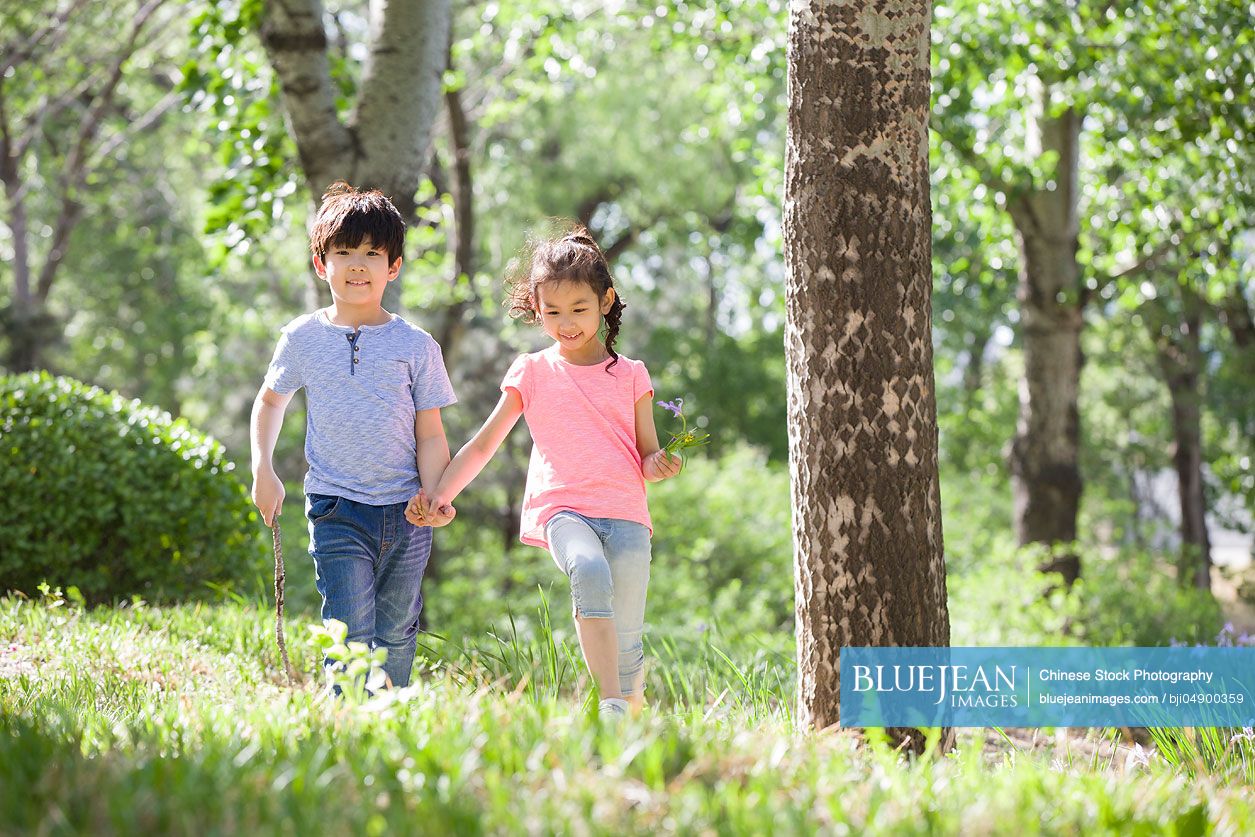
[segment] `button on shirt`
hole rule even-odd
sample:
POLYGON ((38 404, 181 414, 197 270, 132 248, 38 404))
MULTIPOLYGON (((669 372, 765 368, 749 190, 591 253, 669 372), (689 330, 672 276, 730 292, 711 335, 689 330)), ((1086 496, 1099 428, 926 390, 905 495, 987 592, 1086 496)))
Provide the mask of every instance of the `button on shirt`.
POLYGON ((415 419, 418 411, 449 406, 456 401, 438 343, 426 331, 395 315, 383 325, 354 328, 332 324, 322 310, 297 318, 283 328, 264 383, 280 395, 305 387, 307 404, 306 455, 309 466, 304 485, 306 492, 339 496, 374 506, 408 501, 420 488, 416 459, 415 419))

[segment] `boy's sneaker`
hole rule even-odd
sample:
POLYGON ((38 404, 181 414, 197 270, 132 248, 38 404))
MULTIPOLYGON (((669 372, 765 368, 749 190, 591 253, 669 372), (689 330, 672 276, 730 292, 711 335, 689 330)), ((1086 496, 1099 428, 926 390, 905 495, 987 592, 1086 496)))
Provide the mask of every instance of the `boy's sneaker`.
POLYGON ((628 705, 626 701, 620 698, 605 698, 600 701, 599 706, 599 716, 618 722, 624 720, 628 717, 628 705))

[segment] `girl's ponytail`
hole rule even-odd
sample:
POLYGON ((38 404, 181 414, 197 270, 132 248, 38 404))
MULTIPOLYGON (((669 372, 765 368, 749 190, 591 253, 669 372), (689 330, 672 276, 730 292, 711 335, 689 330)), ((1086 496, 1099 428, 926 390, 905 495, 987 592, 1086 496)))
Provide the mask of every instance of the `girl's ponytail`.
POLYGON ((613 348, 613 344, 617 337, 620 328, 622 312, 626 306, 617 292, 609 311, 604 315, 607 327, 607 333, 604 343, 607 351, 614 360, 605 368, 609 369, 618 363, 619 356, 613 348))

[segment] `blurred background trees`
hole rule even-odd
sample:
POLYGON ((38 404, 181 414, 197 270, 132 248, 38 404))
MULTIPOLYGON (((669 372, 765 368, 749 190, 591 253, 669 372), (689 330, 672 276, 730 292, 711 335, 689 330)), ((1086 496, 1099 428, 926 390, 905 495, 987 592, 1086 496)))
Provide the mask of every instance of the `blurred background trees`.
MULTIPOLYGON (((321 118, 298 117, 292 101, 298 76, 277 53, 283 29, 260 1, 173 4, 150 0, 0 2, 0 372, 48 369, 161 407, 221 441, 231 459, 247 461, 247 411, 282 323, 322 303, 306 257, 305 222, 325 178, 386 183, 369 165, 315 162, 305 132, 319 129, 363 142, 405 110, 411 122, 387 171, 412 218, 398 306, 443 342, 461 402, 445 417, 456 448, 485 415, 511 357, 541 345, 539 334, 504 318, 499 277, 530 225, 555 214, 584 220, 611 254, 626 299, 623 350, 647 361, 660 397, 679 397, 716 442, 683 480, 654 491, 660 571, 671 578, 656 613, 673 624, 776 628, 792 620, 784 384, 782 219, 786 18, 784 0, 704 3, 450 3, 446 33, 435 23, 391 29, 412 66, 438 67, 440 88, 385 87, 365 114, 377 25, 367 2, 308 3, 302 37, 318 48, 321 118)), ((1255 84, 1249 8, 1234 1, 1057 3, 946 0, 933 7, 933 311, 944 526, 955 643, 1040 634, 1155 643, 1214 634, 1222 619, 1215 597, 1240 618, 1241 573, 1214 566, 1248 564, 1254 491, 1255 373, 1250 90, 1255 84), (991 626, 974 618, 995 592, 1020 615, 991 626), (1041 599, 1043 567, 1077 582, 1060 600, 1041 599)), ((522 428, 461 504, 458 524, 440 533, 430 601, 432 625, 454 624, 555 579, 542 554, 514 545, 528 440, 522 428)), ((295 490, 303 470, 299 400, 287 420, 276 463, 295 490)), ((299 489, 283 519, 291 552, 303 539, 299 489)), ((292 594, 313 594, 290 561, 292 594)))

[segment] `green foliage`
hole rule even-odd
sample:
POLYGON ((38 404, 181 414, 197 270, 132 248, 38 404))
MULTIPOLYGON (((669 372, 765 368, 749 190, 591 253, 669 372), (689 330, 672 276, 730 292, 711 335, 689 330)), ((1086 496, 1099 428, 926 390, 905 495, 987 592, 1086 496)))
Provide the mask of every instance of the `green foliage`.
POLYGON ((368 644, 358 641, 346 642, 347 625, 339 620, 329 619, 322 625, 309 624, 308 628, 310 633, 309 644, 318 650, 332 664, 325 669, 329 686, 338 689, 341 697, 354 703, 362 703, 375 692, 384 688, 387 682, 387 676, 383 668, 387 658, 387 648, 371 649, 368 644))
POLYGON ((718 459, 698 457, 687 460, 681 475, 650 487, 650 506, 654 529, 649 620, 698 628, 712 625, 730 634, 775 630, 791 623, 794 611, 789 479, 785 466, 768 465, 762 452, 740 445, 718 459))
MULTIPOLYGON (((681 475, 650 487, 650 509, 654 527, 650 587, 646 616, 649 627, 662 626, 695 636, 714 629, 732 635, 768 632, 792 623, 793 591, 788 473, 784 466, 766 463, 763 453, 738 445, 719 459, 700 457, 687 459, 681 475)), ((507 536, 499 529, 466 519, 461 511, 457 521, 435 533, 435 574, 423 583, 428 626, 440 635, 480 633, 487 624, 502 624, 509 614, 524 635, 535 629, 530 614, 536 612, 538 587, 551 605, 560 635, 569 630, 569 583, 545 550, 517 545, 517 522, 510 520, 509 551, 501 547, 507 536)), ((478 499, 473 486, 461 510, 478 499)))
POLYGON ((983 562, 947 575, 953 645, 1015 645, 1164 646, 1202 641, 1214 637, 1224 621, 1219 606, 1209 591, 1178 585, 1172 563, 1135 548, 1111 552, 1091 546, 1061 545, 1056 549, 1080 549, 1083 574, 1070 590, 1062 587, 1059 576, 1037 571, 1049 558, 1049 550, 1041 544, 1017 549, 1008 533, 987 553, 983 562))
POLYGON ((248 246, 248 240, 264 239, 272 225, 282 220, 298 191, 297 150, 284 124, 277 82, 257 38, 263 15, 263 4, 257 0, 204 4, 189 23, 189 58, 182 68, 181 89, 193 111, 203 115, 207 136, 216 146, 216 163, 209 189, 204 222, 206 232, 220 237, 210 255, 215 263, 223 264, 230 249, 248 246))
POLYGON ((1248 727, 1242 729, 1210 727, 1191 728, 1151 728, 1150 732, 1157 751, 1170 765, 1192 779, 1202 776, 1213 776, 1222 781, 1248 787, 1255 785, 1255 731, 1248 727))
POLYGON ((985 560, 960 572, 948 572, 947 579, 952 645, 959 646, 1065 646, 1082 644, 1074 629, 1081 612, 1082 603, 1076 595, 1067 592, 1058 585, 1058 577, 1038 572, 1039 556, 1032 550, 1017 550, 1009 533, 1002 533, 998 547, 984 556, 985 560))
POLYGON ((1111 554, 1103 554, 1097 550, 1083 556, 1083 577, 1077 584, 1077 594, 1082 602, 1083 638, 1088 645, 1166 646, 1176 643, 1195 643, 1207 641, 1216 636, 1225 620, 1211 591, 1182 586, 1176 581, 1175 556, 1160 556, 1127 547, 1111 554))
MULTIPOLYGON (((273 668, 273 637, 264 611, 249 605, 82 610, 0 598, 0 635, 10 640, 0 681, 0 819, 11 832, 170 833, 408 833, 419 823, 430 833, 528 833, 583 829, 595 833, 885 833, 890 834, 1252 832, 1255 808, 1248 792, 1204 771, 1188 781, 1170 763, 1122 748, 1098 759, 1085 753, 1093 739, 1036 748, 989 748, 984 731, 961 734, 958 750, 949 756, 908 760, 884 747, 859 747, 842 732, 800 733, 758 700, 772 698, 774 679, 791 680, 791 666, 774 664, 775 676, 746 643, 677 645, 665 665, 683 699, 616 728, 597 722, 568 688, 558 699, 531 700, 521 694, 512 668, 506 680, 463 682, 438 667, 403 699, 357 703, 328 700, 312 678, 305 688, 283 689, 273 668), (57 659, 36 674, 31 660, 57 659)), ((312 653, 297 663, 310 673, 319 663, 312 653)))
POLYGON ((204 583, 230 581, 264 555, 264 544, 245 487, 235 478, 221 445, 166 413, 70 379, 38 373, 0 379, 0 538, 0 588, 33 592, 41 582, 76 585, 89 598, 96 601, 139 594, 149 598, 169 598, 203 592, 204 583))
MULTIPOLYGON (((688 404, 695 427, 715 430, 710 441, 714 455, 720 455, 746 444, 765 450, 772 463, 784 463, 788 456, 783 335, 781 330, 754 329, 738 337, 719 330, 708 335, 691 329, 664 326, 650 329, 642 356, 647 360, 659 401, 681 396, 688 404)), ((657 416, 662 440, 666 438, 667 415, 663 412, 657 416)))

